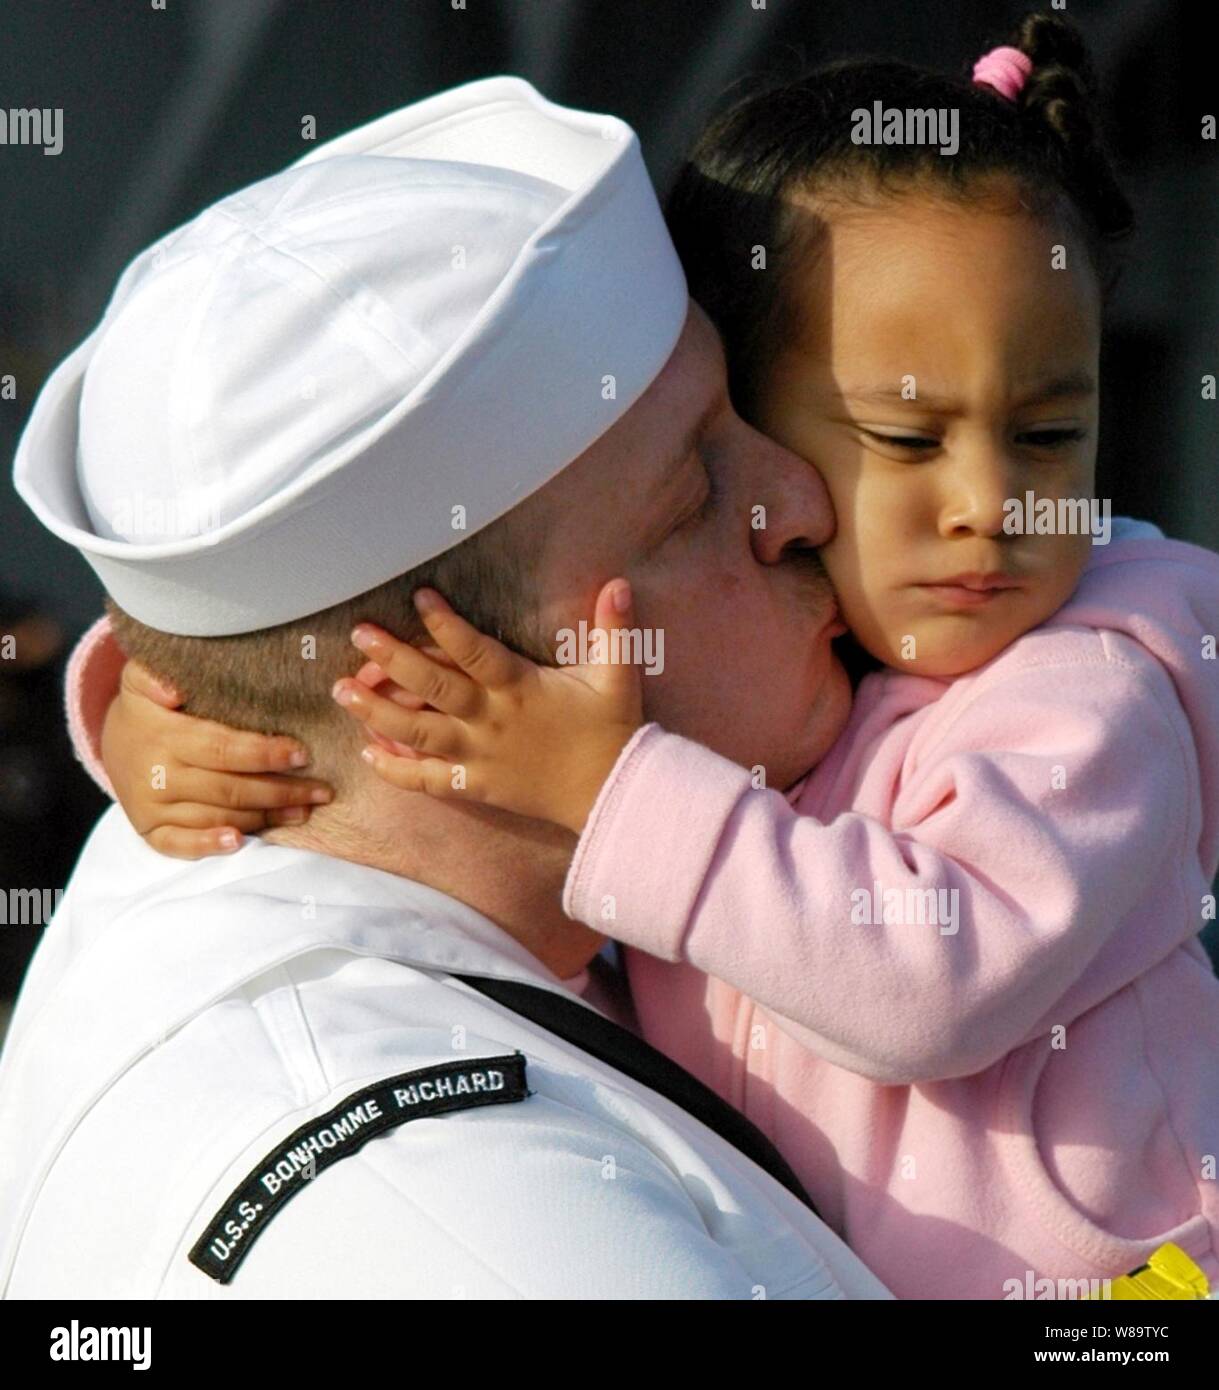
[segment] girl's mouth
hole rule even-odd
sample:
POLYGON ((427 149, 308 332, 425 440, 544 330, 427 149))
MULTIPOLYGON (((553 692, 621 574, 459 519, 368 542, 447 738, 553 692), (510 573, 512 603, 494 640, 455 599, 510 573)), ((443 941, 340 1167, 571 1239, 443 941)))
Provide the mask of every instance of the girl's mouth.
POLYGON ((1009 584, 997 587, 978 588, 957 582, 942 584, 921 584, 916 587, 946 607, 965 609, 981 608, 999 600, 1005 595, 1011 593, 1017 586, 1009 584))
POLYGON ((984 607, 1003 594, 1020 587, 1017 581, 998 571, 961 573, 943 580, 920 584, 916 586, 946 606, 963 609, 984 607))

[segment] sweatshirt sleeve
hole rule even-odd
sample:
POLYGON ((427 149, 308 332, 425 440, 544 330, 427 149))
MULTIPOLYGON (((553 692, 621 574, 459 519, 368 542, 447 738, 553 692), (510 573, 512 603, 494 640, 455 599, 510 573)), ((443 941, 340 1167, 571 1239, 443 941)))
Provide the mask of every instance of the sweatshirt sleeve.
POLYGON ((117 694, 122 668, 127 658, 114 636, 108 616, 103 616, 88 629, 76 644, 68 661, 65 678, 65 705, 68 728, 75 754, 86 770, 106 795, 114 799, 116 795, 101 760, 101 734, 109 704, 117 694))
POLYGON ((1187 724, 1163 670, 1126 637, 1077 633, 1039 643, 1060 659, 1014 661, 981 677, 960 705, 915 736, 888 824, 851 811, 824 823, 793 810, 779 792, 753 789, 748 772, 696 744, 648 724, 627 745, 592 810, 564 885, 567 914, 665 960, 684 960, 742 990, 820 1057, 884 1083, 901 1084, 975 1074, 1055 1023, 1067 1024, 1168 954, 1186 936, 1197 913, 1186 850, 1198 837, 1198 772, 1187 724), (876 910, 876 886, 901 892, 902 903, 932 905, 924 920, 876 910), (1150 906, 1138 932, 1116 931, 1142 904, 1150 906))

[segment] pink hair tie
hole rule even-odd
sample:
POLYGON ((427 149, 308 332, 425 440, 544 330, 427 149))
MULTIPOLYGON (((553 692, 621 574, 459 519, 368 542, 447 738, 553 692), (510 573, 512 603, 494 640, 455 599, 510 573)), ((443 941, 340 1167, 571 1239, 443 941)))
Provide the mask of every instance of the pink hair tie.
POLYGON ((972 77, 974 84, 984 83, 990 86, 1009 101, 1014 101, 1033 69, 1033 63, 1025 53, 1011 46, 998 46, 982 56, 973 66, 972 77))

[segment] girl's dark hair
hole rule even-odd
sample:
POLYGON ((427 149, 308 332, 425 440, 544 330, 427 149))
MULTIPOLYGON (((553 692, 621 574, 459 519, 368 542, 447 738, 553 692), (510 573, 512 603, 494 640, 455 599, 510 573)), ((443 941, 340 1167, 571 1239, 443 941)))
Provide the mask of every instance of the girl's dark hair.
POLYGON ((1133 213, 1117 182, 1099 130, 1095 80, 1082 37, 1069 21, 1047 14, 1029 14, 1009 43, 1029 56, 1034 68, 1014 102, 965 75, 947 78, 891 59, 835 62, 742 99, 708 123, 683 166, 666 205, 666 215, 694 297, 706 309, 724 338, 734 399, 748 413, 754 384, 767 364, 769 348, 791 328, 783 273, 811 249, 808 211, 800 215, 791 195, 831 195, 837 201, 907 190, 912 184, 932 184, 943 194, 967 199, 988 174, 1013 177, 1026 207, 1042 213, 1064 198, 1078 220, 1104 296, 1110 292, 1120 272, 1118 243, 1133 230, 1133 213), (885 108, 959 110, 959 149, 945 156, 935 144, 861 144, 852 142, 853 112, 881 100, 885 108), (765 247, 768 270, 754 270, 754 247, 765 247))

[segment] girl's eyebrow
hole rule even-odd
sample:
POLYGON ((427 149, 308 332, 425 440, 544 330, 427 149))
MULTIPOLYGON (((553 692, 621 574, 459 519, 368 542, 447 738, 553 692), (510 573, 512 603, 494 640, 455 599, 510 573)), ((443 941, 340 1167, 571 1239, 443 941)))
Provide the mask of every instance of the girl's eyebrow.
POLYGON ((1047 379, 1028 389, 1021 397, 1017 403, 1021 405, 1044 402, 1065 398, 1096 395, 1097 385, 1091 372, 1081 369, 1047 379))
POLYGON ((945 413, 959 411, 961 403, 948 397, 926 393, 920 390, 914 399, 904 394, 901 385, 879 385, 870 387, 844 388, 836 393, 836 398, 844 402, 885 405, 899 405, 945 413))
MULTIPOLYGON (((948 413, 960 409, 960 402, 945 396, 932 394, 919 390, 914 398, 904 395, 902 386, 886 384, 843 389, 839 392, 841 399, 856 402, 883 404, 898 404, 948 413)), ((1062 399, 1095 395, 1097 388, 1095 379, 1091 373, 1081 369, 1046 379, 1026 388, 1015 403, 1020 406, 1062 399)))

